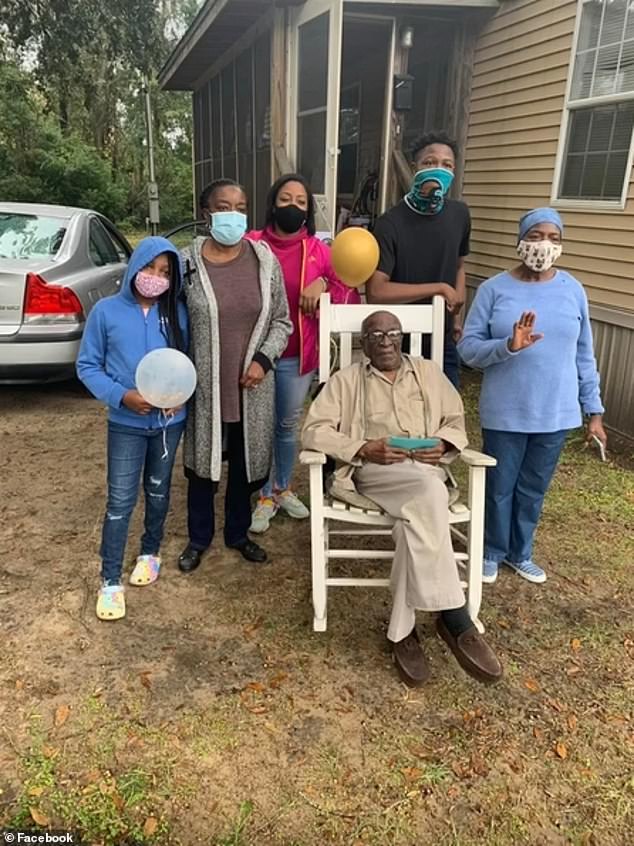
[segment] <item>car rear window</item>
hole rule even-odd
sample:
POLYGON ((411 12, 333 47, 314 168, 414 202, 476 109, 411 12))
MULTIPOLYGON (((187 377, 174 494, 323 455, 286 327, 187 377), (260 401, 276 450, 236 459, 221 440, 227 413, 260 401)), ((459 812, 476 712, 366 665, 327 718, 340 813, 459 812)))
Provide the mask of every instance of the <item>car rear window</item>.
POLYGON ((0 259, 5 258, 21 260, 27 259, 52 257, 58 252, 62 244, 67 228, 68 218, 51 217, 0 211, 0 259))

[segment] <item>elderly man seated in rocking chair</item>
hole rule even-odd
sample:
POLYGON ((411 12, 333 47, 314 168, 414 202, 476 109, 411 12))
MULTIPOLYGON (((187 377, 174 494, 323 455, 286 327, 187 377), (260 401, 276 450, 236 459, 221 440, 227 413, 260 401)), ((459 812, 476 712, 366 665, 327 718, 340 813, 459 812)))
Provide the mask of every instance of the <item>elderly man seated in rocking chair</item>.
POLYGON ((465 671, 482 682, 495 682, 503 676, 501 664, 468 615, 451 543, 446 475, 441 465, 467 446, 463 406, 459 395, 434 362, 401 354, 402 328, 396 315, 378 310, 363 321, 362 344, 367 360, 334 373, 311 406, 303 431, 303 446, 333 456, 340 464, 332 491, 356 491, 396 519, 393 531, 395 547, 391 578, 393 605, 387 636, 392 643, 393 658, 402 680, 411 687, 422 685, 429 677, 429 668, 416 631, 415 610, 438 612, 437 630, 465 671), (434 438, 435 445, 424 448, 407 449, 391 445, 391 438, 434 438))

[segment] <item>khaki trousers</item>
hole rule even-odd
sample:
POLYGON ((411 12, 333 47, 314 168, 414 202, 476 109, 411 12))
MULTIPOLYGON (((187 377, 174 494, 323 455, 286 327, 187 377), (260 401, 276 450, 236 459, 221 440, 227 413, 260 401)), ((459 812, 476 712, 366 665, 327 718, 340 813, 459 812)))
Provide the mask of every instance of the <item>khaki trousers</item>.
POLYGON ((355 472, 354 479, 359 491, 375 502, 396 521, 392 532, 396 547, 391 574, 391 585, 393 604, 387 638, 395 642, 407 636, 415 625, 415 610, 438 611, 462 607, 465 601, 452 548, 448 518, 448 493, 442 468, 407 460, 401 463, 391 465, 365 464, 355 472))

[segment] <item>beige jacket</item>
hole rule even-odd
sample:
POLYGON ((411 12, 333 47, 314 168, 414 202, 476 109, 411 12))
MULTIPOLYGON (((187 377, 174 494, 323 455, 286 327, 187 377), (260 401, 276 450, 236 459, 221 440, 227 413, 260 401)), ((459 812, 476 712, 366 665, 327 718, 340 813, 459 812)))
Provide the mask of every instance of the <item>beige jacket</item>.
MULTIPOLYGON (((362 462, 355 456, 366 441, 363 414, 365 406, 365 371, 367 360, 340 370, 331 376, 310 407, 302 432, 302 444, 304 448, 319 451, 335 458, 341 464, 336 473, 337 483, 354 492, 353 472, 362 462)), ((424 431, 426 437, 437 437, 451 444, 456 449, 445 454, 443 462, 448 463, 467 446, 463 404, 459 394, 435 363, 422 358, 408 357, 412 364, 423 396, 425 422, 424 431)))

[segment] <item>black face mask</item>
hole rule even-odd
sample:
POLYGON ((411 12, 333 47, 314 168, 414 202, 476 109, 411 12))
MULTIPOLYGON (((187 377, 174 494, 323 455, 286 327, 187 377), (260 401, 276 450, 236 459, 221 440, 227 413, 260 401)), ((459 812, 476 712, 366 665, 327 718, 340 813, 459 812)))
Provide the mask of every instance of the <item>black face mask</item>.
POLYGON ((274 220, 281 230, 287 234, 293 234, 299 231, 306 222, 307 216, 306 211, 295 205, 287 205, 274 208, 274 220))

